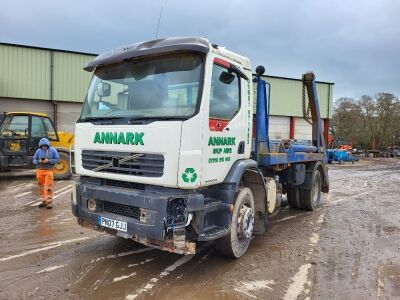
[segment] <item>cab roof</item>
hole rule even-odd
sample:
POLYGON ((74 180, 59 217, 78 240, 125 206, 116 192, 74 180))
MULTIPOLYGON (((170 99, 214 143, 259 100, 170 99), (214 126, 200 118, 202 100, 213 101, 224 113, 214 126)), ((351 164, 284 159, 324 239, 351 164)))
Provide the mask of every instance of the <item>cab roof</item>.
POLYGON ((185 51, 193 51, 207 54, 211 51, 227 58, 240 64, 245 68, 251 70, 250 60, 248 58, 226 49, 225 47, 222 47, 215 44, 211 44, 208 39, 200 37, 172 37, 168 38, 159 39, 136 43, 126 46, 117 48, 103 54, 101 54, 87 64, 84 68, 84 70, 91 72, 98 66, 108 65, 125 61, 130 59, 149 55, 173 53, 185 51))
POLYGON ((157 54, 162 53, 172 53, 186 51, 193 51, 206 54, 210 51, 211 45, 207 39, 199 37, 172 37, 153 40, 137 43, 122 47, 117 48, 98 56, 92 61, 89 62, 84 68, 84 70, 91 72, 98 66, 107 65, 122 62, 132 58, 157 54))
POLYGON ((238 63, 243 66, 243 68, 250 70, 251 70, 251 65, 250 60, 246 57, 229 50, 222 46, 220 46, 213 44, 212 47, 212 52, 220 55, 238 63))

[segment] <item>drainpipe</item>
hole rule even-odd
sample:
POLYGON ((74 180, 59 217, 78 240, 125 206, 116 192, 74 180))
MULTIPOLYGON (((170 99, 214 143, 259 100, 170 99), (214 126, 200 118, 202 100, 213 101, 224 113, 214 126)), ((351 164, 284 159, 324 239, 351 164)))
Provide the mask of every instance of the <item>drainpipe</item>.
POLYGON ((57 130, 57 104, 55 100, 54 99, 54 53, 52 50, 50 53, 50 99, 53 105, 53 121, 56 132, 57 130))
POLYGON ((290 126, 289 139, 294 139, 295 137, 295 128, 296 120, 294 116, 291 116, 290 119, 290 126))

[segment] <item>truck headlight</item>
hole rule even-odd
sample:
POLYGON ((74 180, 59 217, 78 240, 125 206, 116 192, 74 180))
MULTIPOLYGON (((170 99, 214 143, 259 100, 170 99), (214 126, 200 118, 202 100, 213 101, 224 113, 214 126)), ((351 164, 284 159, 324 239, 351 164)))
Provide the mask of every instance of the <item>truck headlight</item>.
POLYGON ((180 228, 184 227, 188 225, 192 219, 192 215, 187 211, 187 198, 183 197, 181 198, 170 198, 168 201, 167 207, 167 211, 166 224, 168 229, 180 228))

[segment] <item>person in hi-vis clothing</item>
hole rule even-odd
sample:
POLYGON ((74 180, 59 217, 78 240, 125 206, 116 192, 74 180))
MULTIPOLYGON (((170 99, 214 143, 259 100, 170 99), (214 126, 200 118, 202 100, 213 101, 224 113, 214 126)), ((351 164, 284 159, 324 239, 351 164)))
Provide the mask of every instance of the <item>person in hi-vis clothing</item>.
POLYGON ((32 161, 36 166, 36 175, 39 186, 39 191, 41 202, 38 207, 47 207, 48 209, 52 208, 53 186, 54 170, 54 165, 58 163, 60 159, 58 153, 56 149, 50 146, 50 142, 47 138, 42 138, 39 143, 39 148, 35 153, 32 161))

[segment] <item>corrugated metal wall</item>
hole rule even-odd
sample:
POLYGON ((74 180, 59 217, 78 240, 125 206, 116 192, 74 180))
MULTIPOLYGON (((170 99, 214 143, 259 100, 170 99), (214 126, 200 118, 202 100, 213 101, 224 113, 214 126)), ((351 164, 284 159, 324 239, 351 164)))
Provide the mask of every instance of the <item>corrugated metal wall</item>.
POLYGON ((268 135, 269 133, 269 138, 274 139, 289 139, 290 123, 290 117, 275 116, 271 116, 269 120, 269 130, 268 135))
MULTIPOLYGON (((274 139, 290 139, 290 117, 275 116, 271 116, 269 120, 269 138, 274 139)), ((312 135, 312 126, 304 119, 300 117, 296 117, 295 120, 294 139, 303 140, 310 140, 312 135)), ((324 128, 324 122, 320 125, 324 128)))
POLYGON ((54 52, 54 99, 61 101, 83 102, 85 98, 88 85, 92 75, 92 73, 87 72, 82 69, 88 61, 92 60, 94 56, 70 53, 54 52))
MULTIPOLYGON (((271 84, 271 103, 270 114, 277 116, 288 116, 303 117, 302 100, 302 81, 290 79, 263 76, 263 79, 267 82, 271 84)), ((333 84, 317 82, 317 93, 319 101, 321 118, 332 118, 333 96, 333 84)), ((254 97, 256 97, 256 89, 254 89, 254 97)), ((254 100, 254 105, 257 103, 254 100)))
POLYGON ((77 119, 78 118, 82 107, 82 103, 73 103, 61 102, 59 103, 58 104, 58 113, 57 126, 58 130, 68 132, 74 132, 75 123, 77 119))
POLYGON ((41 50, 12 46, 0 45, 0 60, 1 64, 0 71, 0 97, 20 98, 41 99, 47 100, 50 96, 50 52, 41 50))
POLYGON ((71 53, 45 49, 38 49, 4 44, 0 44, 0 97, 11 98, 19 98, 43 100, 51 100, 52 95, 54 101, 83 102, 86 94, 87 87, 91 77, 91 73, 86 72, 81 68, 96 56, 77 53, 71 53), (51 93, 51 83, 53 83, 53 93, 51 93))
POLYGON ((5 111, 8 112, 28 111, 41 112, 47 114, 51 118, 53 118, 53 104, 49 101, 34 101, 27 99, 18 99, 18 100, 6 98, 0 98, 0 110, 1 112, 5 111))
MULTIPOLYGON (((71 102, 82 102, 85 96, 91 73, 83 71, 82 67, 96 56, 94 55, 56 50, 37 48, 6 44, 0 44, 0 97, 9 98, 15 98, 62 101, 71 102)), ((271 115, 280 116, 291 116, 302 117, 302 82, 298 80, 265 76, 264 79, 271 84, 271 115)), ((332 105, 333 85, 326 83, 317 83, 317 89, 320 105, 321 118, 332 118, 332 105)))

